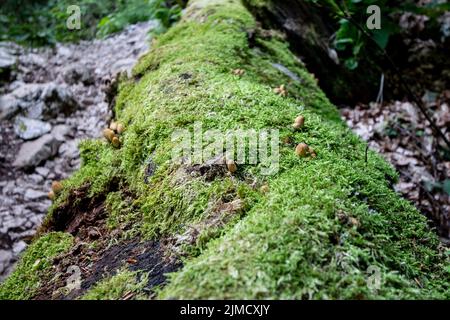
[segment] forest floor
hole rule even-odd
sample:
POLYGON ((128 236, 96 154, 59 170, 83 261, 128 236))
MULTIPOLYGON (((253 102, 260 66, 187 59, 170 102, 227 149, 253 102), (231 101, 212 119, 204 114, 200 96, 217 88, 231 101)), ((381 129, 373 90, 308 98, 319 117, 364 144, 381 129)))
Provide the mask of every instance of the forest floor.
MULTIPOLYGON (((374 103, 341 109, 342 117, 353 131, 364 140, 369 142, 370 148, 376 150, 388 160, 399 171, 399 180, 395 187, 396 191, 409 200, 424 214, 433 221, 431 226, 436 228, 444 243, 450 244, 450 161, 438 153, 440 141, 423 115, 412 103, 405 101, 392 101, 384 103, 374 103)), ((423 101, 438 127, 445 133, 450 124, 450 112, 449 108, 450 96, 450 90, 439 93, 427 92, 423 97, 423 101)))
POLYGON ((130 26, 123 31, 107 38, 81 42, 77 44, 59 44, 54 48, 28 49, 7 42, 1 48, 2 52, 13 57, 17 62, 13 69, 10 82, 1 88, 0 149, 0 281, 8 274, 40 224, 52 202, 47 196, 53 182, 67 178, 80 167, 80 157, 77 145, 81 140, 100 137, 102 129, 112 116, 112 112, 108 104, 114 96, 114 82, 119 72, 129 72, 136 62, 139 56, 149 49, 148 32, 153 27, 153 23, 142 23, 130 26))

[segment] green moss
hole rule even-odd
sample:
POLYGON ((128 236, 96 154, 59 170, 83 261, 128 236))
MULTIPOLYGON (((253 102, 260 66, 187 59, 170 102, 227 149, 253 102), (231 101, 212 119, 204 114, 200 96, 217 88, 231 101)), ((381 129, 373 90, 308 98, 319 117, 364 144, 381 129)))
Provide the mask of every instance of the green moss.
POLYGON ((132 228, 131 231, 128 227, 135 224, 140 222, 142 218, 142 215, 139 210, 137 210, 134 204, 134 199, 129 196, 126 196, 120 191, 116 192, 111 192, 107 195, 106 202, 106 208, 108 212, 107 226, 111 231, 115 229, 124 230, 122 237, 124 239, 129 239, 133 238, 139 234, 139 230, 135 230, 138 228, 132 228))
POLYGON ((40 276, 49 270, 51 266, 52 258, 68 250, 72 244, 73 237, 65 233, 56 232, 44 235, 31 244, 22 257, 15 270, 7 279, 4 283, 0 284, 0 300, 11 300, 28 299, 32 297, 40 285, 40 276))
MULTIPOLYGON (((116 118, 126 126, 121 149, 114 149, 105 142, 95 141, 83 143, 83 168, 64 184, 69 191, 87 182, 91 183, 91 193, 108 192, 107 184, 113 180, 122 181, 120 188, 107 196, 110 228, 120 228, 124 223, 131 224, 131 232, 144 238, 170 237, 184 232, 189 226, 206 223, 211 214, 212 204, 240 199, 244 202, 243 210, 226 224, 213 225, 203 230, 196 243, 185 250, 188 254, 180 271, 171 275, 169 284, 158 293, 161 298, 448 298, 449 287, 448 259, 441 250, 436 235, 428 229, 426 219, 413 207, 391 189, 389 182, 396 179, 396 172, 380 157, 371 151, 365 163, 366 144, 356 137, 340 120, 338 112, 318 87, 314 79, 277 36, 256 40, 257 48, 250 48, 246 30, 255 29, 255 21, 238 1, 215 0, 211 1, 192 1, 182 21, 158 39, 150 51, 134 69, 135 79, 122 80, 116 106, 116 118), (171 157, 175 142, 171 140, 172 133, 179 128, 192 130, 195 122, 201 122, 203 131, 214 129, 224 132, 234 129, 279 129, 281 139, 291 140, 292 144, 280 143, 280 171, 272 176, 261 176, 260 165, 241 165, 234 176, 208 181, 200 177, 180 176, 180 166, 172 162, 171 157), (316 149, 317 158, 298 158, 294 152, 295 143, 304 142, 316 149), (378 290, 370 290, 367 284, 370 267, 379 268, 382 284, 378 290), (300 113, 306 117, 305 127, 294 133, 291 129, 291 122, 300 113), (249 187, 253 180, 269 184, 270 191, 265 195, 249 187), (281 64, 297 75, 300 81, 295 81, 272 64, 281 64), (285 83, 289 94, 286 98, 275 94, 273 89, 285 83), (239 78, 231 73, 236 68, 245 69, 245 74, 239 78), (154 164, 155 172, 147 178, 148 164, 154 164), (129 191, 135 199, 130 203, 124 195, 129 191)), ((92 297, 120 296, 122 285, 111 282, 110 286, 102 285, 101 293, 92 297)))
POLYGON ((96 284, 93 288, 89 289, 81 298, 81 300, 118 300, 129 294, 133 294, 133 299, 145 299, 145 295, 141 293, 148 281, 147 277, 142 276, 138 282, 137 277, 137 272, 134 272, 126 270, 121 270, 115 275, 105 279, 96 284))

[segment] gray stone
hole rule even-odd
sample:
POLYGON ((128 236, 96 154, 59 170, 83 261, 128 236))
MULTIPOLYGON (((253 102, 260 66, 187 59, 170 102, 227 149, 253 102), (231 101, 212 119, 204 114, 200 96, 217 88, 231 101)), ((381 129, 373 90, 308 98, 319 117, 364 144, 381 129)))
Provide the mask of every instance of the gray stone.
POLYGON ((44 167, 37 167, 35 170, 38 174, 45 178, 49 173, 50 170, 48 168, 44 167))
POLYGON ((79 82, 81 82, 86 85, 90 85, 94 83, 95 81, 93 73, 93 70, 91 70, 85 66, 79 64, 75 64, 68 67, 63 71, 63 77, 66 83, 71 84, 75 84, 79 82))
POLYGON ((13 215, 16 217, 24 216, 24 213, 26 210, 24 206, 25 205, 17 205, 12 208, 13 215))
POLYGON ((0 120, 9 119, 13 116, 19 111, 20 107, 19 101, 12 95, 10 94, 6 94, 8 95, 0 96, 0 120))
POLYGON ((19 80, 16 80, 9 84, 9 90, 12 91, 13 91, 24 85, 24 82, 19 80))
POLYGON ((71 51, 68 47, 58 44, 57 47, 57 54, 61 56, 61 58, 67 58, 71 56, 72 56, 72 49, 71 51))
POLYGON ((20 230, 24 230, 24 225, 26 221, 26 219, 19 217, 17 218, 11 219, 4 221, 3 226, 6 230, 16 229, 20 230))
POLYGON ((41 175, 37 174, 32 174, 27 176, 28 180, 33 184, 40 184, 44 179, 41 175))
POLYGON ((21 147, 15 161, 14 160, 13 166, 20 168, 25 168, 25 169, 34 167, 38 165, 42 162, 56 155, 58 151, 58 147, 62 143, 53 136, 52 134, 47 134, 34 141, 24 143, 21 147))
POLYGON ((14 103, 18 104, 26 116, 30 118, 39 118, 46 119, 55 118, 60 113, 68 115, 78 107, 78 104, 70 90, 65 86, 50 82, 51 83, 25 84, 14 90, 11 94, 17 101, 14 103))
POLYGON ((42 99, 44 100, 46 107, 44 114, 53 118, 57 116, 60 112, 67 115, 74 111, 78 106, 78 104, 75 98, 69 89, 65 86, 58 85, 53 83, 46 86, 42 94, 42 99))
POLYGON ((19 116, 15 118, 14 129, 15 133, 22 139, 27 140, 35 139, 47 133, 51 130, 51 124, 38 120, 19 116))
POLYGON ((4 272, 7 267, 9 266, 10 262, 10 261, 13 257, 13 256, 11 252, 12 251, 0 250, 0 274, 4 272))
POLYGON ((14 50, 12 47, 12 44, 4 42, 0 43, 0 73, 11 70, 16 64, 16 58, 14 50))
POLYGON ((24 196, 25 200, 36 200, 44 198, 48 197, 47 196, 47 194, 45 192, 39 191, 32 189, 27 189, 25 192, 24 196))
POLYGON ((77 159, 79 156, 78 145, 78 141, 76 140, 70 140, 67 142, 62 144, 59 149, 59 153, 63 156, 69 159, 77 159))
POLYGON ((36 234, 36 230, 26 230, 28 231, 19 232, 21 233, 15 232, 10 232, 9 234, 12 241, 14 241, 29 237, 32 237, 36 234))
POLYGON ((30 64, 40 67, 45 67, 46 63, 46 60, 42 57, 37 54, 33 53, 29 54, 26 58, 27 59, 27 63, 30 64))
POLYGON ((40 225, 44 217, 44 215, 35 215, 31 217, 29 218, 31 219, 29 219, 31 223, 35 226, 40 225))
POLYGON ((13 246, 13 252, 14 254, 18 254, 25 250, 25 249, 27 246, 27 244, 23 241, 18 241, 20 242, 16 242, 13 246))
POLYGON ((36 100, 40 97, 42 93, 42 89, 43 89, 45 85, 41 84, 29 83, 24 83, 24 84, 20 86, 12 92, 12 95, 16 98, 20 100, 31 101, 36 100))
POLYGON ((65 141, 67 136, 69 135, 72 129, 70 126, 64 125, 57 125, 52 129, 51 134, 52 136, 59 141, 65 141))

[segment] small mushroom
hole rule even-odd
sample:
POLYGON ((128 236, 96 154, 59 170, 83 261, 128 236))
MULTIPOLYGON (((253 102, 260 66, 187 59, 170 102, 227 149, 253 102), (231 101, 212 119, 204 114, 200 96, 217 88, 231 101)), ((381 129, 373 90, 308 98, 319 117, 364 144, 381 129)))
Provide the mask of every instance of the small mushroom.
POLYGON ((117 122, 112 121, 110 124, 109 128, 114 131, 118 130, 117 129, 117 125, 118 126, 117 122))
POLYGON ((119 134, 122 134, 125 130, 125 128, 123 124, 122 123, 118 123, 117 126, 116 132, 119 134))
POLYGON ((279 87, 275 88, 274 87, 274 92, 284 97, 287 96, 287 91, 284 84, 280 85, 279 87))
POLYGON ((115 136, 115 135, 114 131, 108 128, 107 128, 103 130, 103 134, 106 139, 111 142, 112 140, 115 136))
POLYGON ((234 75, 241 76, 245 73, 245 70, 241 69, 234 69, 232 72, 234 75))
POLYGON ((111 141, 112 145, 116 148, 119 148, 121 144, 121 143, 118 137, 114 136, 111 141))
POLYGON ((260 187, 260 191, 263 193, 267 193, 269 190, 269 186, 266 184, 265 184, 260 187))
POLYGON ((317 156, 316 151, 312 148, 308 146, 308 153, 312 156, 310 157, 315 158, 317 156))
POLYGON ((227 161, 227 166, 228 172, 229 170, 232 174, 233 173, 237 171, 237 167, 236 163, 232 160, 231 161, 227 161))
POLYGON ((348 222, 349 220, 350 225, 355 226, 357 229, 360 225, 360 222, 358 221, 359 220, 353 217, 349 217, 348 222))
POLYGON ((62 191, 63 187, 61 183, 62 182, 57 181, 53 181, 51 187, 51 189, 55 195, 59 194, 62 191))
POLYGON ((301 116, 299 116, 295 119, 295 123, 301 123, 303 126, 305 119, 305 117, 300 115, 301 116))
POLYGON ((48 197, 50 200, 54 200, 55 198, 55 192, 54 194, 53 190, 50 190, 48 193, 48 197))
POLYGON ((289 136, 284 137, 282 139, 282 143, 288 145, 289 145, 293 143, 293 139, 289 136))
POLYGON ((303 157, 305 157, 307 155, 308 151, 308 147, 305 143, 301 143, 299 144, 298 144, 295 150, 295 152, 298 156, 303 157))

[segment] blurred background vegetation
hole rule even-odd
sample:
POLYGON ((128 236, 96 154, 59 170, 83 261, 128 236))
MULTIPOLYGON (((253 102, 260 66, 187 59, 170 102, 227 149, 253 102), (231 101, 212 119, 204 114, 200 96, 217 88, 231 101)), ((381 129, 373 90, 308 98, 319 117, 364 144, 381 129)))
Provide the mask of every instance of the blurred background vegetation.
POLYGON ((162 32, 178 19, 185 4, 185 0, 89 0, 80 0, 76 1, 68 0, 4 0, 1 5, 0 20, 0 41, 13 41, 24 45, 33 46, 51 45, 57 42, 74 42, 85 39, 91 39, 95 37, 104 37, 112 33, 120 31, 129 24, 155 19, 160 20, 160 28, 154 32, 162 32), (81 12, 81 30, 69 30, 65 24, 70 15, 66 9, 71 5, 79 5, 81 12))
POLYGON ((333 45, 343 59, 345 66, 351 70, 356 69, 359 65, 359 61, 369 53, 364 49, 373 50, 373 47, 367 46, 367 42, 373 40, 382 50, 386 49, 391 39, 396 35, 400 34, 402 30, 398 23, 398 17, 407 13, 426 16, 428 20, 426 34, 436 38, 440 37, 440 24, 437 19, 450 10, 450 3, 446 0, 434 0, 422 1, 424 4, 418 5, 418 0, 347 0, 341 1, 337 0, 307 0, 317 4, 327 7, 332 13, 338 22, 338 26, 334 37, 333 45), (381 29, 367 30, 366 23, 368 17, 367 8, 372 5, 376 5, 380 7, 381 11, 381 29), (365 35, 363 28, 371 37, 371 39, 365 35))

